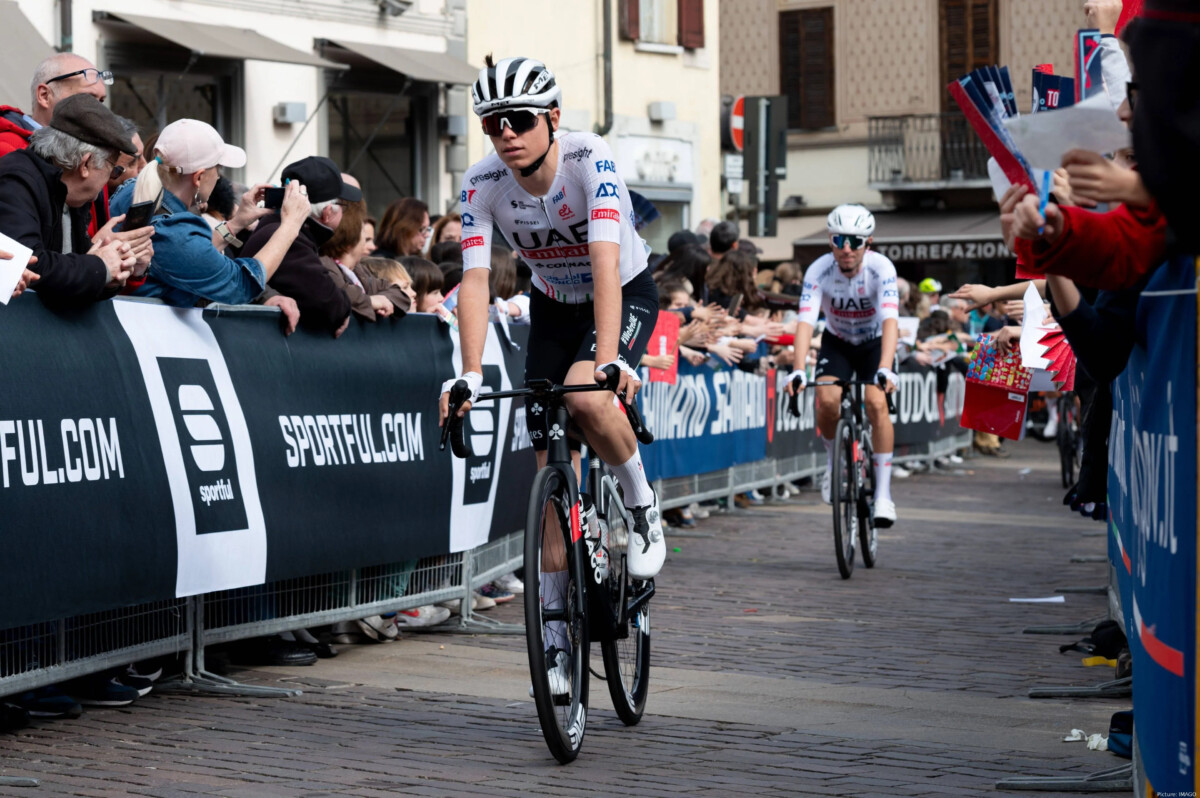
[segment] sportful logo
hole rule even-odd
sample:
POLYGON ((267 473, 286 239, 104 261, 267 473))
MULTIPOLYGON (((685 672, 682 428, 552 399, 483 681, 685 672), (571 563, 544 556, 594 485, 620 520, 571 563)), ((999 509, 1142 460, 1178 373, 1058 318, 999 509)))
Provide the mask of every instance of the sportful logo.
POLYGON ((608 197, 617 198, 619 197, 618 184, 606 182, 604 183, 600 183, 595 194, 595 198, 604 198, 608 197))
MULTIPOLYGON (((492 401, 472 408, 467 415, 466 430, 468 434, 467 441, 473 453, 466 461, 466 481, 464 486, 463 505, 485 503, 489 500, 500 425, 499 402, 492 401)), ((483 384, 480 391, 485 393, 497 389, 501 384, 500 367, 486 364, 483 368, 483 384)))
POLYGON ((601 160, 594 163, 597 173, 608 172, 616 173, 615 163, 610 160, 601 160))
POLYGON ((227 441, 231 440, 226 414, 219 401, 219 396, 209 364, 204 359, 159 357, 157 361, 174 419, 188 483, 193 493, 192 500, 197 534, 203 534, 246 529, 247 518, 237 471, 236 455, 227 441))
POLYGON ((575 214, 569 205, 565 204, 558 210, 558 214, 563 220, 574 218, 575 214))
POLYGON ((476 185, 479 181, 497 181, 503 178, 509 174, 508 169, 499 169, 480 174, 472 177, 470 182, 472 186, 476 185))
POLYGON ((594 209, 591 213, 591 219, 596 220, 606 219, 616 222, 620 222, 620 214, 618 210, 614 209, 594 209))
POLYGON ((564 162, 585 160, 591 157, 593 149, 587 148, 577 150, 566 153, 563 157, 564 162))

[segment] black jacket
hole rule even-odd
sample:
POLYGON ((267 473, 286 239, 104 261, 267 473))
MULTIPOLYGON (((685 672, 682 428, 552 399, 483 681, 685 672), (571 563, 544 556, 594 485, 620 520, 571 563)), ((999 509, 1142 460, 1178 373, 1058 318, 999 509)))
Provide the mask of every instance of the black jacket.
MULTIPOLYGON (((344 290, 335 283, 321 260, 318 248, 332 236, 332 232, 310 218, 306 221, 268 284, 276 291, 295 300, 301 312, 301 323, 333 332, 341 326, 351 312, 351 303, 344 290)), ((240 257, 255 257, 267 243, 280 225, 281 219, 278 214, 272 214, 261 219, 257 228, 241 250, 240 257)))
POLYGON ((90 217, 90 205, 71 210, 73 254, 64 256, 62 213, 68 191, 61 179, 62 170, 27 150, 18 150, 0 158, 0 232, 31 248, 38 261, 29 269, 42 276, 32 287, 45 300, 76 304, 104 299, 116 292, 106 289, 110 274, 104 262, 99 256, 85 254, 92 246, 87 230, 90 217))

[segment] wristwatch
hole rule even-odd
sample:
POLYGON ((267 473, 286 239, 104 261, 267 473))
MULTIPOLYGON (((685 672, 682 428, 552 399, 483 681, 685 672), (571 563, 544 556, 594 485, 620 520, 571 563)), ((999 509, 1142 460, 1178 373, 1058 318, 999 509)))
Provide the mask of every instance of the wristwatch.
POLYGON ((226 221, 222 221, 216 225, 215 229, 221 236, 227 244, 235 247, 239 247, 243 244, 235 234, 231 232, 226 221))

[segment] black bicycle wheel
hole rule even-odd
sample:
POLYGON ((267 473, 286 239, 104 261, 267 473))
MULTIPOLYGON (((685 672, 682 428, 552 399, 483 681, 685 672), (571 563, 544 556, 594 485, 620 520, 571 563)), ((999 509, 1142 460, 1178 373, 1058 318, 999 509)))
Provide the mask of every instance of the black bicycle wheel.
MULTIPOLYGON (((650 674, 650 615, 648 602, 642 605, 637 612, 626 619, 625 628, 618 630, 616 639, 602 640, 601 647, 607 683, 616 713, 626 725, 636 725, 642 717, 647 699, 650 674)), ((626 539, 628 532, 624 518, 620 511, 620 497, 613 493, 600 505, 607 510, 603 520, 608 526, 608 538, 610 542, 609 577, 600 589, 608 591, 608 600, 615 606, 623 600, 627 603, 644 586, 644 582, 632 580, 627 574, 624 547, 617 547, 613 541, 626 539)))
POLYGON ((855 484, 852 472, 854 460, 854 443, 851 424, 843 418, 837 425, 834 441, 833 471, 831 475, 831 492, 834 538, 838 569, 843 579, 849 579, 853 572, 856 543, 857 514, 855 484))
POLYGON ((869 431, 864 429, 861 437, 858 472, 863 475, 858 487, 858 526, 859 546, 864 567, 872 568, 876 565, 878 539, 874 519, 875 471, 872 446, 869 431))
POLYGON ((590 664, 585 595, 583 543, 581 539, 572 540, 568 491, 564 478, 555 468, 547 467, 539 471, 532 486, 525 536, 525 617, 528 654, 534 698, 544 739, 555 759, 564 764, 573 761, 580 752, 585 732, 590 664), (545 585, 551 580, 544 579, 544 554, 556 550, 565 558, 567 567, 565 585, 556 590, 545 585), (565 659, 565 692, 553 693, 547 667, 547 650, 556 647, 558 661, 565 659), (566 651, 561 650, 561 627, 549 627, 558 623, 565 623, 566 651))

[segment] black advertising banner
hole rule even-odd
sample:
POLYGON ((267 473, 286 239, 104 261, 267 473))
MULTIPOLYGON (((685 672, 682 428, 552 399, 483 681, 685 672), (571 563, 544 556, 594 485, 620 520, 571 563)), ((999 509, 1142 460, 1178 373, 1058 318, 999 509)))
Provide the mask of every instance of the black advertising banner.
POLYGON ((3 564, 0 568, 0 628, 174 596, 177 558, 173 510, 155 424, 133 349, 109 303, 78 313, 52 313, 32 296, 19 298, 0 310, 0 427, 0 527, 3 537, 3 564))

